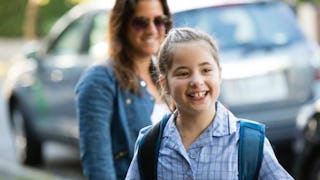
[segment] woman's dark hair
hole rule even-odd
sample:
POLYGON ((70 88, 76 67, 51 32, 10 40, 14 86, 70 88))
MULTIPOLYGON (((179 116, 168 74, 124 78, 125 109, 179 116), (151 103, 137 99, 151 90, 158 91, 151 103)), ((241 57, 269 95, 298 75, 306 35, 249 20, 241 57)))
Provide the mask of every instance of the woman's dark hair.
MULTIPOLYGON (((136 94, 139 94, 139 85, 138 80, 134 71, 134 64, 131 58, 129 48, 130 50, 129 44, 127 41, 126 29, 129 21, 132 16, 133 16, 135 7, 138 1, 142 0, 116 0, 115 4, 111 12, 109 22, 109 27, 107 36, 109 40, 109 56, 113 59, 114 63, 114 72, 117 79, 122 90, 127 90, 136 94)), ((159 0, 162 6, 165 15, 171 20, 171 14, 166 0, 159 0)), ((166 34, 171 28, 171 23, 169 23, 166 28, 166 34)))

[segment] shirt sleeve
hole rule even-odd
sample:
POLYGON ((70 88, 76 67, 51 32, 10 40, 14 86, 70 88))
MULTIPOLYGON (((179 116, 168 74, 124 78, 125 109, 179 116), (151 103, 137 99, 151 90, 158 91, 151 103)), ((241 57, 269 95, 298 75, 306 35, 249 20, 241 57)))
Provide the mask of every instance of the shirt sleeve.
POLYGON ((114 84, 108 76, 108 73, 101 67, 93 67, 86 70, 78 83, 76 87, 77 114, 79 122, 79 137, 81 161, 83 168, 84 175, 90 179, 109 179, 111 180, 116 179, 116 173, 113 160, 113 156, 111 142, 112 142, 111 135, 111 126, 113 106, 113 101, 115 92, 114 88, 114 84))
POLYGON ((138 162, 137 157, 139 145, 141 141, 145 134, 149 131, 152 126, 148 126, 146 127, 141 129, 139 133, 139 135, 136 141, 135 146, 135 152, 129 168, 126 176, 126 180, 140 180, 141 178, 140 176, 138 162))
POLYGON ((259 180, 280 180, 278 179, 285 180, 293 180, 293 177, 281 166, 276 157, 273 150, 271 145, 268 139, 266 137, 264 143, 263 158, 259 174, 259 180))

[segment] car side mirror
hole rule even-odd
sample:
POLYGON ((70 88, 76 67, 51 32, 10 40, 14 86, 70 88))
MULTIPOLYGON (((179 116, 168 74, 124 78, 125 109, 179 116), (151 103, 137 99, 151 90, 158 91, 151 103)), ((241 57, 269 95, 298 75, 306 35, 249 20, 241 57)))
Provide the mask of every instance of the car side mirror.
POLYGON ((23 50, 23 52, 26 58, 30 59, 34 59, 38 61, 39 59, 40 51, 41 47, 40 42, 36 40, 33 40, 28 42, 24 45, 23 50))

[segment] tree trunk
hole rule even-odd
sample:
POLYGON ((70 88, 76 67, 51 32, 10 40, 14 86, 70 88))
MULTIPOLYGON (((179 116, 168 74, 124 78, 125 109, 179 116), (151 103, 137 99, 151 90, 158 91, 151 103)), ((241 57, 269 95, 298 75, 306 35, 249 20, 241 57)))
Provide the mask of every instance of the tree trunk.
POLYGON ((37 29, 38 22, 39 4, 39 0, 28 0, 28 2, 25 11, 25 15, 24 24, 23 28, 24 38, 28 40, 33 40, 38 38, 37 29))

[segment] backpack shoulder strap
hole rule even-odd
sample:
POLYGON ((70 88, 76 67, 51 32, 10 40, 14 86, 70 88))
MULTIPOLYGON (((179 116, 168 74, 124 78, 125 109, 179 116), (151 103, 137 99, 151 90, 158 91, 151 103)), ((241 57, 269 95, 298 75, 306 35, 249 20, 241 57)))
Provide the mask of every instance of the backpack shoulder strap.
POLYGON ((161 142, 163 131, 170 116, 170 114, 168 114, 164 116, 162 120, 149 129, 149 130, 145 135, 141 141, 139 145, 138 152, 138 157, 137 157, 140 176, 141 176, 141 179, 146 179, 150 180, 157 179, 156 177, 157 173, 157 166, 159 150, 161 142))
POLYGON ((261 166, 263 155, 263 150, 265 135, 265 125, 260 123, 248 120, 244 120, 240 119, 240 133, 239 142, 238 157, 239 179, 242 180, 253 180, 258 179, 259 171, 261 166))

